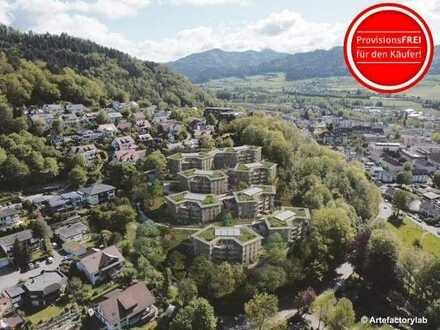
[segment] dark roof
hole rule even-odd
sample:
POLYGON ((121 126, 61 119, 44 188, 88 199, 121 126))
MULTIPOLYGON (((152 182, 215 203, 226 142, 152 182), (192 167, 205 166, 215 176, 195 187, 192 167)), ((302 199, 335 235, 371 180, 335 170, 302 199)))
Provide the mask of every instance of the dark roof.
POLYGON ((67 283, 67 279, 61 272, 55 271, 42 271, 40 274, 27 280, 23 285, 27 291, 34 292, 41 292, 45 295, 50 294, 59 290, 67 283))
POLYGON ((102 184, 98 183, 87 187, 81 188, 80 191, 88 195, 94 195, 99 194, 105 192, 111 191, 116 189, 116 188, 110 185, 102 184))
POLYGON ((6 217, 15 215, 20 213, 20 210, 16 208, 12 207, 5 207, 0 209, 0 217, 6 217))
POLYGON ((88 226, 81 222, 77 222, 75 223, 66 225, 55 230, 55 234, 62 240, 64 241, 69 239, 77 235, 85 233, 89 231, 89 230, 88 226))
POLYGON ((80 262, 84 267, 90 274, 97 273, 101 269, 107 266, 112 263, 118 262, 124 259, 117 247, 113 245, 102 250, 97 251, 81 259, 80 262))
POLYGON ((19 232, 5 236, 0 238, 0 246, 2 246, 5 250, 9 250, 9 248, 13 246, 14 242, 18 239, 20 241, 25 241, 30 240, 34 237, 33 236, 32 230, 26 230, 19 232))
POLYGON ((155 298, 142 281, 129 287, 123 291, 116 291, 108 295, 108 298, 99 304, 98 307, 106 321, 111 324, 117 324, 123 318, 129 318, 134 315, 151 306, 155 303, 155 298))
POLYGON ((5 293, 11 298, 14 298, 19 296, 23 294, 24 292, 24 291, 22 287, 23 286, 18 285, 5 289, 5 293))

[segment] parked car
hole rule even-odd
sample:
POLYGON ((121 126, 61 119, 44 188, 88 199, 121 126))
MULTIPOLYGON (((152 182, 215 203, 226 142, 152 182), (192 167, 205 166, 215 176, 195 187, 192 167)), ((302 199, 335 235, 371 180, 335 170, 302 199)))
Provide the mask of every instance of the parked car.
POLYGON ((48 264, 52 264, 54 262, 54 258, 50 256, 50 257, 47 258, 46 263, 48 264))

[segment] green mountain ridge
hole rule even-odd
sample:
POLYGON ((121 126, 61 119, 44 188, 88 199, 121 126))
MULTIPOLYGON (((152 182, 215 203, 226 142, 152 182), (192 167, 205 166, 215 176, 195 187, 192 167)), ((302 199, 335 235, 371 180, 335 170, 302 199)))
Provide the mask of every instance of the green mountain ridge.
MULTIPOLYGON (((111 100, 129 100, 144 101, 144 104, 165 104, 173 106, 188 106, 203 105, 215 103, 214 99, 181 75, 175 74, 163 65, 152 62, 142 61, 117 50, 101 46, 91 41, 76 38, 63 34, 59 35, 24 33, 0 24, 0 51, 6 55, 8 61, 16 72, 22 61, 29 61, 50 71, 55 77, 49 77, 50 82, 58 79, 60 74, 64 80, 78 81, 74 88, 81 88, 81 81, 89 79, 101 86, 102 92, 99 98, 91 99, 89 103, 99 103, 103 104, 111 100), (72 78, 71 72, 65 77, 66 70, 73 70, 79 77, 72 78)), ((36 79, 31 79, 24 74, 14 78, 21 82, 21 87, 30 89, 24 91, 32 96, 23 100, 22 104, 29 104, 36 101, 33 97, 36 79)), ((3 84, 0 80, 0 94, 6 95, 11 85, 4 82, 5 74, 11 75, 15 72, 2 72, 3 84)), ((68 96, 61 93, 61 96, 38 101, 52 102, 63 101, 71 101, 68 96)))
MULTIPOLYGON (((317 50, 293 54, 278 53, 274 50, 234 52, 228 52, 217 49, 212 50, 187 56, 174 62, 167 63, 168 67, 172 70, 185 76, 195 83, 203 83, 211 80, 232 77, 242 78, 247 76, 271 73, 286 73, 286 80, 299 80, 313 78, 322 78, 336 76, 345 76, 349 74, 344 61, 342 47, 335 47, 328 50, 317 50)), ((440 73, 440 62, 438 53, 435 53, 433 64, 429 73, 436 74, 440 73)))

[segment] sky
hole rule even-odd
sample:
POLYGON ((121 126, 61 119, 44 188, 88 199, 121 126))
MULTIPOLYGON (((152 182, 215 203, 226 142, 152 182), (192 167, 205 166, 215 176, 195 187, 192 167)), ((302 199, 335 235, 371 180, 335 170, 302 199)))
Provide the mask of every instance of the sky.
MULTIPOLYGON (((0 23, 6 24, 23 31, 59 34, 64 32, 74 36, 89 39, 105 46, 116 48, 141 59, 159 62, 167 62, 195 53, 215 48, 232 51, 272 49, 278 51, 292 53, 329 48, 342 45, 343 36, 352 18, 365 8, 380 1, 354 0, 174 0, 0 0, 0 23)), ((403 3, 418 10, 428 23, 433 31, 435 42, 440 36, 440 0, 407 0, 398 2, 403 3)))

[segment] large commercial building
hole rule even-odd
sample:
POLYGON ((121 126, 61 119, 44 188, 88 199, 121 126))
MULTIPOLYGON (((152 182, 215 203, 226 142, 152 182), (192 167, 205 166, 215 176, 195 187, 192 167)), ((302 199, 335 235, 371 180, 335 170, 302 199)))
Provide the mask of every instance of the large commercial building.
POLYGON ((211 194, 199 194, 186 191, 175 194, 166 196, 167 208, 170 215, 174 218, 183 223, 206 223, 215 221, 222 211, 222 204, 216 196, 211 194))
POLYGON ((239 164, 234 168, 229 171, 229 179, 231 184, 235 186, 239 185, 241 183, 245 183, 249 185, 268 184, 272 184, 276 177, 276 173, 277 165, 274 163, 263 161, 264 162, 259 162, 244 164, 239 164))
POLYGON ((228 190, 228 178, 225 173, 221 171, 209 170, 206 171, 195 169, 184 171, 178 173, 178 177, 180 185, 183 190, 187 190, 194 193, 211 194, 225 194, 228 190))
POLYGON ((225 261, 247 265, 254 263, 258 258, 261 252, 262 246, 262 237, 250 228, 245 226, 223 227, 209 226, 192 235, 193 248, 195 255, 201 255, 206 257, 215 262, 220 262, 225 261))
POLYGON ((276 193, 275 186, 267 185, 252 185, 251 187, 238 192, 233 193, 234 197, 235 209, 236 215, 240 218, 249 219, 253 219, 262 214, 268 214, 274 210, 275 196, 276 193))
POLYGON ((302 238, 305 230, 308 226, 310 222, 310 214, 309 209, 305 208, 284 207, 280 210, 276 211, 269 216, 265 217, 264 221, 268 234, 279 233, 285 240, 289 242, 293 242, 302 238))

